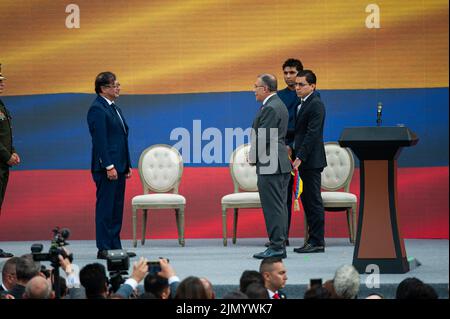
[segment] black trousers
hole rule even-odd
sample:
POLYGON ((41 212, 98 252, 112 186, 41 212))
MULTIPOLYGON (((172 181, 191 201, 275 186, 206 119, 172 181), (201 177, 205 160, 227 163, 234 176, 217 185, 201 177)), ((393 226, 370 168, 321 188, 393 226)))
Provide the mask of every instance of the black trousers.
POLYGON ((5 194, 9 178, 9 167, 6 167, 0 166, 0 211, 1 209, 5 194))
POLYGON ((308 234, 309 234, 308 242, 313 245, 318 246, 324 245, 324 209, 321 194, 321 173, 324 169, 302 169, 300 164, 299 172, 303 183, 303 191, 300 196, 304 208, 309 230, 308 234))
POLYGON ((292 210, 292 204, 293 196, 292 191, 293 187, 294 177, 291 173, 290 176, 287 192, 287 200, 286 202, 287 206, 288 218, 287 235, 286 239, 290 238, 289 237, 289 234, 291 222, 292 210))

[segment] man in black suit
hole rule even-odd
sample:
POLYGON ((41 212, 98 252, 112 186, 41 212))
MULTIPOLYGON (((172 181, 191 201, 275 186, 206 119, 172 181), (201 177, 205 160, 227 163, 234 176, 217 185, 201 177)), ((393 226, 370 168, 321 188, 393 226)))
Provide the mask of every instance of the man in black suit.
POLYGON ((267 290, 270 299, 286 299, 286 295, 281 289, 285 287, 288 278, 287 275, 287 271, 281 258, 267 258, 261 261, 260 268, 260 273, 262 276, 264 281, 264 285, 267 290))
POLYGON ((323 139, 323 133, 325 117, 325 108, 319 96, 315 91, 317 82, 315 74, 310 70, 303 70, 298 73, 296 79, 296 89, 297 95, 301 98, 301 102, 297 110, 294 145, 295 159, 293 165, 294 169, 298 169, 303 183, 303 191, 301 195, 301 200, 304 208, 309 229, 309 236, 307 241, 303 247, 295 248, 293 252, 302 253, 309 253, 324 252, 324 209, 321 194, 321 173, 327 165, 323 139))
POLYGON ((285 241, 287 237, 287 210, 286 205, 287 189, 292 168, 288 155, 285 140, 288 124, 288 112, 286 106, 277 95, 277 82, 276 77, 270 74, 263 74, 258 77, 254 85, 254 89, 256 100, 262 103, 253 123, 251 141, 251 148, 249 156, 249 162, 256 165, 256 170, 258 177, 257 184, 264 215, 270 246, 263 252, 254 255, 253 258, 262 259, 272 257, 286 258, 285 241))
MULTIPOLYGON (((126 179, 130 178, 132 174, 128 142, 129 129, 122 112, 113 102, 119 97, 120 85, 114 73, 108 72, 102 72, 95 79, 95 89, 97 96, 88 112, 87 120, 92 140, 92 151, 91 172, 97 188, 96 194, 97 198, 96 205, 96 243, 98 250, 97 259, 106 259, 108 250, 122 249, 120 234, 122 223, 126 179)), ((135 253, 129 252, 130 257, 134 257, 135 253)))
MULTIPOLYGON (((13 145, 12 127, 11 124, 12 119, 10 113, 1 100, 0 101, 0 215, 1 213, 1 209, 5 194, 9 178, 9 168, 20 164, 20 158, 13 145)), ((2 74, 0 63, 0 94, 2 94, 5 87, 5 81, 6 79, 2 74)), ((8 258, 13 256, 13 254, 4 251, 0 248, 0 258, 8 258)))

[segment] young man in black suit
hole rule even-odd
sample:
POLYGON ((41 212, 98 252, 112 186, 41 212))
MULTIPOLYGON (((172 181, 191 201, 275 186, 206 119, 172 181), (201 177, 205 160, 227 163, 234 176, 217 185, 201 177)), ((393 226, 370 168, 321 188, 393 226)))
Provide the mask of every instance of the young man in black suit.
POLYGON ((311 253, 324 252, 324 209, 321 194, 321 173, 327 165, 323 139, 323 135, 325 116, 325 108, 319 96, 315 91, 317 82, 315 74, 310 70, 303 70, 298 73, 296 79, 296 91, 301 101, 297 109, 294 145, 295 160, 293 164, 294 169, 298 169, 303 182, 303 191, 301 195, 301 200, 304 208, 309 229, 309 236, 307 241, 303 247, 295 248, 293 252, 302 253, 311 253))

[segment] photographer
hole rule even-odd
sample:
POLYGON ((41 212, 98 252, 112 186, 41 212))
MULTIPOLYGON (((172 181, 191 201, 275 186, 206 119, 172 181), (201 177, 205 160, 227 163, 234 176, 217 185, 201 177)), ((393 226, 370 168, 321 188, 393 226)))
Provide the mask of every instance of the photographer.
MULTIPOLYGON (((89 264, 82 268, 80 272, 80 283, 85 288, 86 298, 89 299, 106 299, 108 296, 108 288, 109 280, 107 276, 105 267, 101 264, 97 263, 89 264)), ((141 257, 139 261, 134 263, 133 267, 133 271, 131 275, 115 293, 115 295, 121 296, 127 299, 132 296, 139 283, 143 280, 148 270, 147 260, 141 257)))

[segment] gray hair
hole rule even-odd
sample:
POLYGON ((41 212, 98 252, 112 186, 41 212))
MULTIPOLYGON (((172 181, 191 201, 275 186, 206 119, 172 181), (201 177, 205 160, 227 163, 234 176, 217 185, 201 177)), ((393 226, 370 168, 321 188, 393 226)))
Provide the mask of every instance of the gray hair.
POLYGON ((25 297, 28 299, 50 299, 52 291, 52 288, 49 282, 44 278, 40 276, 35 276, 37 277, 32 278, 27 284, 25 288, 25 297))
POLYGON ((271 74, 261 74, 263 75, 259 75, 258 77, 265 86, 267 86, 270 92, 274 92, 277 91, 277 80, 275 76, 271 74))
POLYGON ((359 274, 353 265, 343 265, 336 270, 335 275, 333 281, 336 294, 343 298, 348 299, 353 299, 357 296, 359 289, 360 285, 360 281, 359 274))

